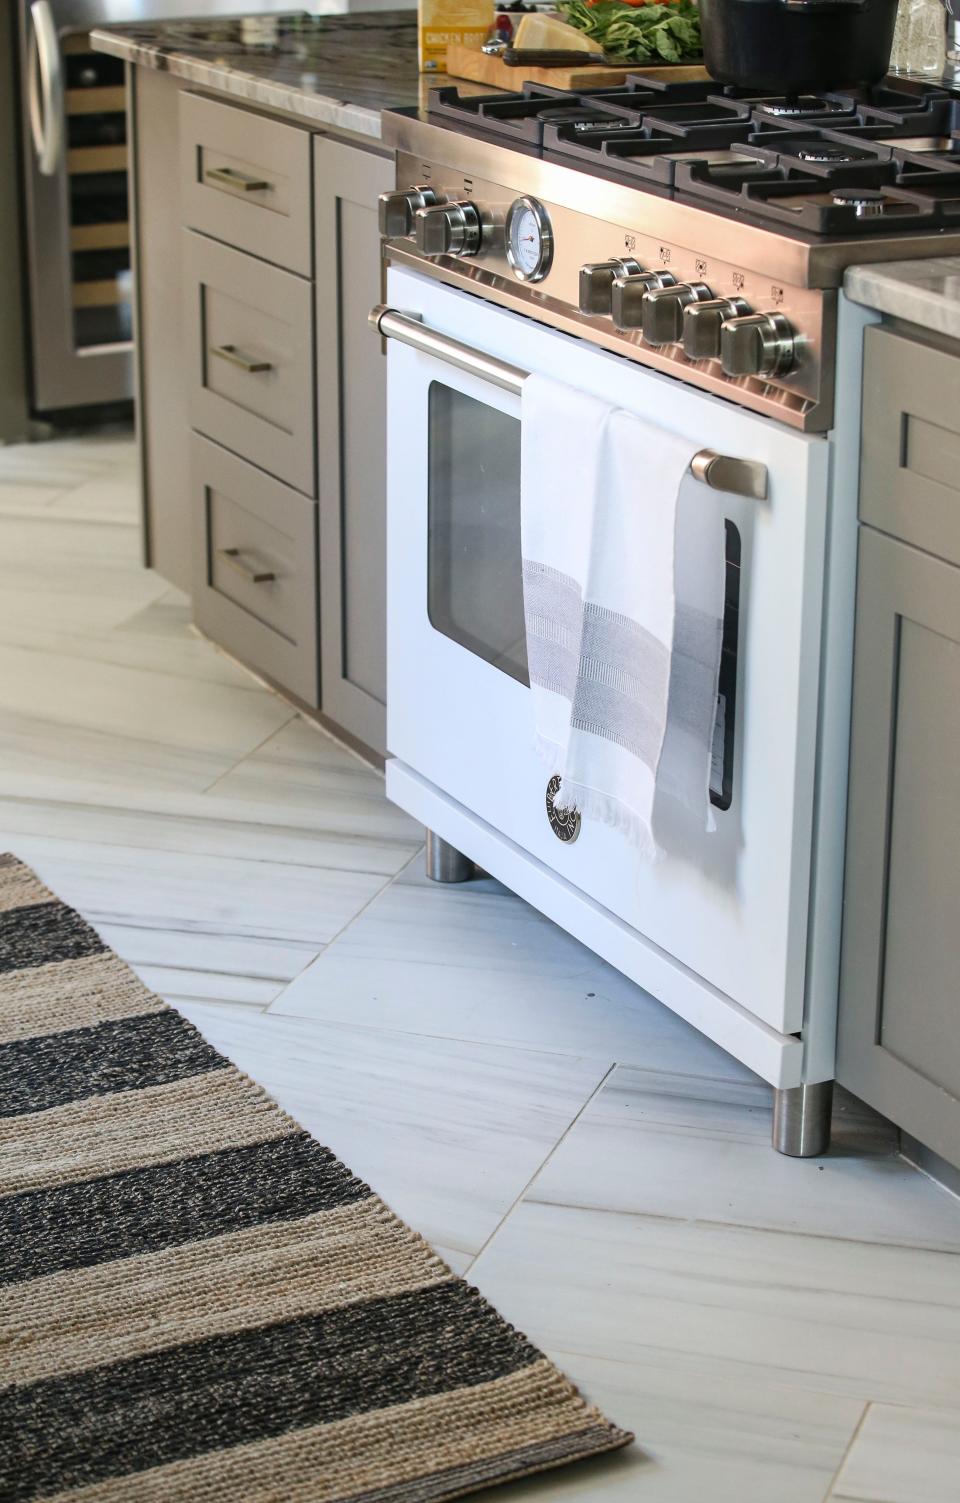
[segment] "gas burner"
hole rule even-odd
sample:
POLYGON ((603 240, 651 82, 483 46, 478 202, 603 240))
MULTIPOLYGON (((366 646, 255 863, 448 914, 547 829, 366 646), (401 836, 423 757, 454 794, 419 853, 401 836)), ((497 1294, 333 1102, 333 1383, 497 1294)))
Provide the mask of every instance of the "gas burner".
POLYGON ((822 141, 818 143, 805 143, 794 148, 793 153, 799 161, 815 164, 834 164, 849 163, 863 159, 863 154, 859 154, 850 148, 834 142, 822 141))
POLYGON ((847 187, 835 189, 831 195, 833 204, 850 209, 858 219, 877 217, 885 213, 887 200, 883 191, 864 188, 847 187))
MULTIPOLYGON (((580 137, 600 134, 604 135, 626 131, 636 130, 636 125, 631 118, 615 119, 605 117, 600 119, 578 120, 573 122, 571 127, 575 136, 580 137)), ((548 124, 556 126, 556 117, 552 113, 540 117, 548 124)))
POLYGON ((809 95, 804 95, 793 98, 757 100, 757 110, 775 118, 812 120, 839 114, 852 114, 855 110, 855 102, 849 97, 825 97, 809 95))

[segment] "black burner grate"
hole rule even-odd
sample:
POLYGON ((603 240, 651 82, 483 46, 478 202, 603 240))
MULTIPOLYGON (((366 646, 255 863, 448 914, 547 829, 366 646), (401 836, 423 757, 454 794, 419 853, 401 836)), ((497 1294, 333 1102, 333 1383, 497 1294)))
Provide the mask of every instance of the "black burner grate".
POLYGON ((960 223, 960 92, 914 80, 889 79, 871 89, 785 98, 722 88, 711 81, 661 84, 632 74, 620 88, 574 93, 528 83, 516 94, 477 96, 448 87, 431 91, 429 114, 456 128, 515 143, 612 179, 669 189, 676 197, 705 200, 728 213, 790 225, 806 233, 855 235, 960 223))

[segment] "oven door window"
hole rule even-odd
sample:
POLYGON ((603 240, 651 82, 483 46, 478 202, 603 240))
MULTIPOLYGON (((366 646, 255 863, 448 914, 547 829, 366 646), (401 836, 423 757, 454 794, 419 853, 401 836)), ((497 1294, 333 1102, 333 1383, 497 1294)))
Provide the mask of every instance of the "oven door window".
POLYGON ((525 685, 529 683, 524 628, 520 524, 520 420, 436 380, 429 388, 428 615, 433 628, 525 685))

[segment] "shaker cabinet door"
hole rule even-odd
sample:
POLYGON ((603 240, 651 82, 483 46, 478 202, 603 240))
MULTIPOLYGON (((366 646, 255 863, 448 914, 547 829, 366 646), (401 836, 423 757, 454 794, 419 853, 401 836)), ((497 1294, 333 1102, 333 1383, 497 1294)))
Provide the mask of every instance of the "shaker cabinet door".
POLYGON ((956 399, 960 380, 960 357, 879 325, 865 329, 860 515, 867 524, 960 565, 960 413, 956 399))
POLYGON ((377 216, 377 195, 393 186, 393 160, 340 142, 318 137, 314 141, 320 538, 320 587, 322 711, 377 753, 385 750, 386 646, 386 521, 385 502, 386 360, 366 316, 381 296, 381 263, 377 216))
POLYGON ((856 1093, 943 1157, 960 1163, 960 804, 957 749, 960 744, 960 569, 867 528, 861 528, 839 1038, 838 1077, 856 1093))

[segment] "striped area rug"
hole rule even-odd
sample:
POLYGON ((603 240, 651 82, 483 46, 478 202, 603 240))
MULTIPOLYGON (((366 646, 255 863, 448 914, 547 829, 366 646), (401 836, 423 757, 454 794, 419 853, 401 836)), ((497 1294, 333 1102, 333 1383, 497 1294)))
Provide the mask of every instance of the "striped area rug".
POLYGON ((632 1438, 586 1404, 566 1379, 325 1148, 314 1141, 257 1086, 209 1046, 194 1027, 150 992, 85 922, 11 855, 0 858, 0 1500, 111 1503, 434 1503, 622 1446, 632 1438))

